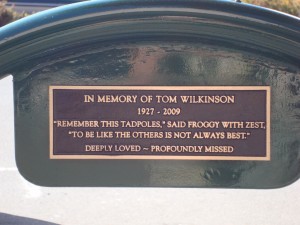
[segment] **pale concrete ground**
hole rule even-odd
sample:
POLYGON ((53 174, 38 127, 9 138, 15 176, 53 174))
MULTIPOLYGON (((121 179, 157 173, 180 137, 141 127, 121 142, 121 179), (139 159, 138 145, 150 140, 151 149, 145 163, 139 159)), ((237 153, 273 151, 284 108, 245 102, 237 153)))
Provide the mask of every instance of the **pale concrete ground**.
POLYGON ((72 225, 87 224, 116 225, 114 224, 127 225, 143 224, 150 225, 194 225, 198 224, 213 225, 300 225, 300 180, 292 185, 282 189, 270 190, 236 190, 214 189, 181 189, 139 188, 48 188, 36 186, 23 179, 16 169, 14 158, 12 77, 8 77, 0 81, 0 224, 46 224, 41 222, 22 222, 18 219, 5 217, 3 213, 61 224, 72 225))

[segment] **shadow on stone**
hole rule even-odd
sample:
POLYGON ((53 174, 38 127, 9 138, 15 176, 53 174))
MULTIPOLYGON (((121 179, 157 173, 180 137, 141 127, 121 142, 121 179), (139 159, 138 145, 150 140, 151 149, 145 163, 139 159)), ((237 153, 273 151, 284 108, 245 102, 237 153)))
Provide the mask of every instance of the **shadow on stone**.
POLYGON ((23 217, 13 215, 2 213, 0 213, 0 224, 3 225, 9 224, 10 225, 58 225, 55 223, 49 222, 35 219, 23 217))

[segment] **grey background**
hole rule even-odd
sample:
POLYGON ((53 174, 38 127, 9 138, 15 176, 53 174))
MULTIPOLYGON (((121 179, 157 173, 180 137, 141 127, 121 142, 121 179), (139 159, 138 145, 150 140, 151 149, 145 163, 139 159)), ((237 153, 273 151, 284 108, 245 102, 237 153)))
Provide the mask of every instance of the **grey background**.
POLYGON ((134 224, 161 225, 191 225, 196 224, 221 225, 279 225, 283 224, 296 225, 300 224, 300 180, 289 186, 281 189, 269 190, 212 189, 152 188, 48 188, 36 186, 26 181, 19 173, 15 164, 14 151, 13 105, 12 76, 0 80, 0 224, 22 224, 19 217, 8 217, 3 215, 7 214, 47 221, 58 224, 115 224, 130 225, 134 224))

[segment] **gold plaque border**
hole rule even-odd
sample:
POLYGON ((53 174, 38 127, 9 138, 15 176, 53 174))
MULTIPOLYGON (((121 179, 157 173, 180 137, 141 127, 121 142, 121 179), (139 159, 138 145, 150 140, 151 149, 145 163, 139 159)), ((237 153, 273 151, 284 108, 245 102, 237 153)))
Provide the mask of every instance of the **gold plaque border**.
POLYGON ((271 161, 271 137, 270 133, 271 119, 271 86, 49 86, 49 115, 50 149, 50 159, 117 159, 119 160, 124 159, 135 159, 166 160, 210 160, 233 161, 271 161), (249 90, 266 90, 266 124, 267 122, 266 131, 266 156, 264 157, 231 156, 176 156, 140 155, 142 156, 136 155, 55 155, 53 152, 53 90, 57 89, 82 90, 234 90, 238 91, 249 90))

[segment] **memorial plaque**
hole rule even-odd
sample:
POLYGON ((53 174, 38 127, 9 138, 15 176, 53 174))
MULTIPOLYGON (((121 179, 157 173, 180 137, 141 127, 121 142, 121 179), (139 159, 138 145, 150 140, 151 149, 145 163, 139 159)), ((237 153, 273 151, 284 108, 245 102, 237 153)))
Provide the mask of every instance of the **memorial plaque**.
POLYGON ((300 22, 298 18, 233 0, 118 0, 114 1, 88 1, 35 14, 0 29, 0 78, 12 74, 14 84, 15 134, 16 163, 21 174, 32 183, 43 186, 110 187, 194 187, 247 188, 276 188, 285 186, 300 178, 300 22))
POLYGON ((50 159, 165 159, 198 160, 270 160, 270 87, 199 87, 187 86, 183 87, 159 86, 153 87, 133 86, 129 87, 103 86, 50 86, 50 159))

